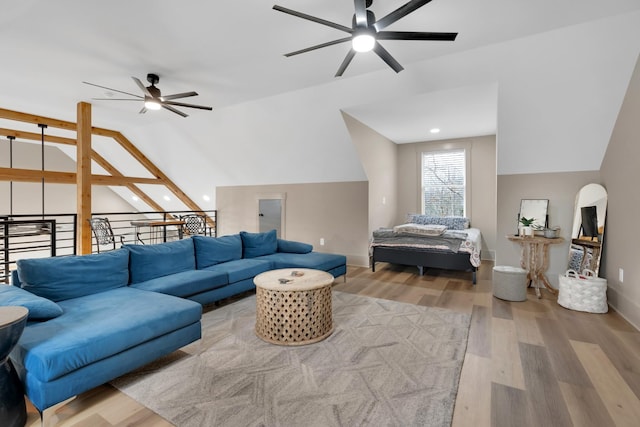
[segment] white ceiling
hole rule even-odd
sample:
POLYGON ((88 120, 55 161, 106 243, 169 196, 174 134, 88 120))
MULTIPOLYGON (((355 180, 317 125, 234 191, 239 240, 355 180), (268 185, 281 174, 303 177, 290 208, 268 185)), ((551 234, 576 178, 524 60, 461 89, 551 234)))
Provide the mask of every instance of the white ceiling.
MULTIPOLYGON (((499 142, 498 173, 519 173, 597 168, 639 51, 639 0, 552 0, 524 1, 502 0, 435 0, 387 28, 402 31, 458 31, 456 42, 385 41, 384 46, 406 69, 397 75, 373 54, 358 54, 342 78, 333 77, 349 47, 344 43, 285 59, 284 53, 345 36, 340 31, 272 10, 273 3, 255 0, 220 1, 118 0, 106 2, 71 0, 2 0, 0 19, 0 107, 74 121, 77 101, 92 102, 93 125, 120 130, 195 199, 219 185, 356 180, 366 179, 339 113, 342 109, 397 143, 497 133, 499 142), (94 101, 90 98, 109 96, 103 90, 80 83, 87 81, 137 94, 131 75, 144 81, 148 71, 160 74, 159 86, 165 94, 196 90, 201 95, 184 101, 213 106, 214 112, 184 109, 191 116, 184 119, 165 110, 141 115, 138 102, 94 101), (522 144, 541 143, 540 150, 556 149, 556 138, 595 147, 593 156, 576 165, 543 161, 516 170, 511 160, 522 152, 522 144), (443 130, 436 138, 427 131, 436 125, 443 130)), ((349 26, 354 5, 350 0, 276 0, 279 5, 349 26)), ((375 0, 372 9, 379 18, 403 4, 405 0, 375 0)), ((105 148, 104 156, 118 164, 118 155, 105 148)))

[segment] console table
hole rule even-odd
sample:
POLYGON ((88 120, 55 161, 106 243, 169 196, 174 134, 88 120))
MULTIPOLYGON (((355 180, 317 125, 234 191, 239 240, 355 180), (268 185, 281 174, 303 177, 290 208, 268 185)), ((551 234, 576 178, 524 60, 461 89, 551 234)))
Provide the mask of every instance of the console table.
POLYGON ((18 306, 6 306, 0 308, 0 425, 8 427, 20 427, 24 426, 27 418, 23 387, 12 363, 8 356, 22 335, 27 320, 28 312, 26 308, 18 306))
POLYGON ((546 270, 548 269, 549 245, 561 243, 565 240, 561 237, 555 238, 547 238, 540 236, 523 236, 507 235, 508 240, 515 242, 520 244, 522 248, 520 261, 521 267, 527 271, 527 277, 530 285, 533 284, 537 297, 541 299, 540 286, 540 282, 550 292, 555 295, 557 292, 550 284, 545 274, 546 270))

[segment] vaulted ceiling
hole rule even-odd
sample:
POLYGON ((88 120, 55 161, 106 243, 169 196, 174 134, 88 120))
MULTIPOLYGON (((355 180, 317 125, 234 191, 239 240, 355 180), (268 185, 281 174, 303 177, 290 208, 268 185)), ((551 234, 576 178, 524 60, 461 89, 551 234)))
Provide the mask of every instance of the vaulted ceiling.
MULTIPOLYGON (((195 200, 223 185, 323 182, 367 179, 342 119, 342 110, 397 143, 491 134, 498 135, 498 174, 598 170, 640 49, 640 2, 636 0, 541 0, 533 2, 506 0, 435 0, 388 28, 401 31, 458 31, 456 42, 386 41, 382 43, 406 69, 397 75, 374 54, 358 54, 342 78, 333 77, 349 47, 343 43, 286 59, 282 54, 345 36, 337 30, 274 11, 272 3, 256 0, 234 1, 111 1, 107 2, 22 0, 3 4, 0 19, 0 107, 74 121, 77 101, 92 102, 93 125, 120 130, 195 200), (86 81, 138 94, 132 75, 144 80, 148 72, 158 73, 163 94, 195 90, 201 95, 184 101, 214 106, 213 112, 184 109, 191 117, 183 118, 164 110, 139 114, 140 102, 92 101, 117 95, 81 82, 86 81), (436 137, 428 132, 434 126, 442 129, 436 137)), ((276 0, 282 6, 349 26, 354 6, 351 0, 276 0)), ((118 150, 97 139, 96 147, 108 160, 135 175, 135 165, 129 164, 118 150)), ((406 0, 375 0, 371 8, 379 18, 403 4, 406 0)), ((215 208, 214 197, 202 207, 215 208)))

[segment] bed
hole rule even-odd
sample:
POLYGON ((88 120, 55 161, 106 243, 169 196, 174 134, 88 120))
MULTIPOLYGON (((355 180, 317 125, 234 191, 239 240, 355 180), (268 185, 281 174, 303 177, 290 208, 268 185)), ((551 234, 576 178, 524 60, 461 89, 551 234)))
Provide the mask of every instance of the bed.
POLYGON ((469 227, 469 219, 460 217, 429 217, 422 215, 408 215, 408 223, 389 228, 382 228, 373 232, 370 248, 371 266, 374 273, 376 262, 386 262, 396 264, 417 266, 420 275, 424 274, 424 268, 433 268, 466 271, 472 272, 472 282, 476 285, 476 272, 480 264, 481 234, 479 229, 469 227))

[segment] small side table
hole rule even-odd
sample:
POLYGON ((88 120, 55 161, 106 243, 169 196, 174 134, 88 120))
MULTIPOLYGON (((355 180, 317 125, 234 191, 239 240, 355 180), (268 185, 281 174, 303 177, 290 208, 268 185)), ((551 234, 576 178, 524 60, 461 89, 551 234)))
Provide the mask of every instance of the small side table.
POLYGON ((289 346, 311 344, 325 339, 333 332, 332 311, 332 284, 335 278, 330 274, 324 271, 309 269, 296 269, 290 268, 268 271, 258 275, 253 279, 256 286, 256 321, 255 332, 258 337, 269 343, 289 346))
POLYGON ((10 427, 24 426, 27 418, 23 387, 13 365, 8 357, 22 335, 27 319, 28 311, 25 307, 11 306, 9 307, 0 307, 0 425, 10 427))
POLYGON ((521 236, 507 235, 508 240, 519 243, 522 247, 520 264, 522 268, 527 270, 527 278, 530 284, 533 284, 537 297, 541 298, 540 287, 540 283, 554 295, 558 292, 550 285, 545 273, 548 268, 549 252, 549 245, 554 244, 558 244, 564 241, 562 237, 554 238, 548 238, 540 236, 521 236))

